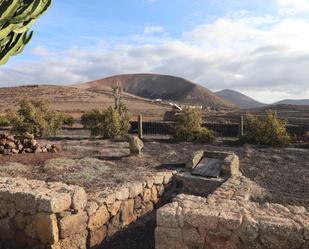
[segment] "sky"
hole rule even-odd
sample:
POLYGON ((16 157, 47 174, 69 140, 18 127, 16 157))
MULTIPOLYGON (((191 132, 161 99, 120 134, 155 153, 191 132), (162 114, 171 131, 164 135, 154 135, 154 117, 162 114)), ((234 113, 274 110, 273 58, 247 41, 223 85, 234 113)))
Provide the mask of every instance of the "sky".
POLYGON ((270 103, 283 99, 291 98, 296 99, 309 98, 309 0, 112 0, 53 0, 52 7, 33 25, 34 37, 22 54, 11 58, 6 65, 0 67, 0 86, 8 86, 30 84, 63 84, 68 85, 107 77, 115 74, 136 73, 156 73, 173 75, 183 77, 215 91, 227 88, 240 91, 260 101, 270 103))

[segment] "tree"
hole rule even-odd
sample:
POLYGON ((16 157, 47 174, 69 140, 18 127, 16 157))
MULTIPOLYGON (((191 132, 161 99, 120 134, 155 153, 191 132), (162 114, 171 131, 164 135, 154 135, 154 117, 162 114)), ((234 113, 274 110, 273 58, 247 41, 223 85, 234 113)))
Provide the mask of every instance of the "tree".
POLYGON ((202 117, 201 113, 197 110, 192 109, 188 108, 185 108, 181 113, 181 114, 177 116, 173 125, 172 128, 173 135, 176 140, 192 142, 196 141, 201 142, 207 142, 211 143, 215 141, 215 137, 214 133, 206 128, 202 127, 202 117))
POLYGON ((95 109, 91 111, 84 114, 81 118, 81 122, 85 128, 90 130, 92 136, 99 136, 105 138, 113 138, 117 136, 123 136, 127 134, 130 127, 129 124, 129 120, 125 121, 122 119, 116 109, 111 107, 105 110, 101 110, 95 109))
POLYGON ((240 139, 241 142, 251 143, 255 144, 273 146, 279 146, 284 147, 289 145, 291 141, 291 138, 286 129, 286 125, 287 125, 286 121, 279 119, 275 111, 269 110, 264 117, 258 117, 250 115, 246 115, 245 134, 240 139))
POLYGON ((91 135, 94 136, 100 136, 104 138, 113 138, 117 136, 123 136, 127 135, 130 128, 130 119, 126 105, 122 97, 123 90, 121 85, 118 81, 116 85, 112 88, 114 95, 114 108, 110 107, 106 110, 102 110, 94 109, 91 111, 84 114, 81 118, 81 122, 85 128, 90 129, 91 135))
POLYGON ((39 16, 45 12, 51 4, 51 0, 1 0, 0 3, 0 64, 5 64, 11 56, 15 55, 22 52, 25 46, 32 38, 33 32, 29 32, 29 30, 39 16))
POLYGON ((62 112, 54 111, 47 100, 33 100, 25 99, 21 101, 20 106, 18 110, 11 110, 7 112, 7 117, 10 122, 12 126, 12 131, 17 134, 21 135, 27 132, 32 134, 36 137, 39 137, 49 135, 55 135, 62 127, 64 123, 66 115, 65 116, 62 112))

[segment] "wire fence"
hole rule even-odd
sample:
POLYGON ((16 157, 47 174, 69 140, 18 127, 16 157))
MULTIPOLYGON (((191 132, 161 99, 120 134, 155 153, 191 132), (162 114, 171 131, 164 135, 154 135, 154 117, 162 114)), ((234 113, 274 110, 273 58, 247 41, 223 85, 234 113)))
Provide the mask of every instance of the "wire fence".
MULTIPOLYGON (((226 124, 218 123, 204 123, 203 126, 215 132, 217 136, 228 137, 239 137, 241 133, 241 123, 230 123, 226 124)), ((172 126, 173 122, 161 121, 152 121, 150 122, 143 122, 142 125, 143 134, 148 135, 172 135, 172 126)), ((293 136, 301 137, 307 132, 309 132, 309 125, 295 126, 297 125, 287 125, 287 131, 293 136)), ((129 133, 134 134, 138 134, 138 122, 134 120, 131 124, 131 128, 129 133)), ((246 125, 244 125, 243 128, 244 133, 246 133, 246 125)))
MULTIPOLYGON (((241 130, 241 122, 237 123, 229 123, 225 124, 221 123, 204 123, 203 126, 215 132, 217 136, 226 137, 239 137, 241 130)), ((173 121, 146 121, 142 123, 142 128, 143 134, 148 135, 172 135, 172 127, 173 121)), ((295 137, 300 138, 304 136, 309 130, 309 124, 307 125, 288 125, 287 130, 289 134, 295 137)), ((62 129, 60 135, 74 136, 79 136, 81 135, 86 136, 90 136, 89 130, 82 128, 71 128, 67 127, 62 129)), ((133 121, 129 123, 131 123, 131 127, 129 131, 130 134, 138 134, 138 121, 133 121)), ((0 133, 8 133, 10 129, 7 127, 0 127, 0 133)), ((246 134, 246 126, 244 123, 243 129, 246 134)))

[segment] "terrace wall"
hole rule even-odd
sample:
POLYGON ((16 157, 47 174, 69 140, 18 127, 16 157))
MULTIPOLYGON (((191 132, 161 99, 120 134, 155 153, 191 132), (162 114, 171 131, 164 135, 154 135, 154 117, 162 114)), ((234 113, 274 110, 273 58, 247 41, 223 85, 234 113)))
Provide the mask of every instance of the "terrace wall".
POLYGON ((108 192, 99 192, 95 194, 87 195, 83 188, 76 186, 68 185, 61 183, 48 183, 41 181, 29 180, 22 178, 0 178, 0 248, 20 248, 43 249, 47 248, 56 249, 71 249, 94 248, 99 245, 108 237, 113 235, 140 217, 153 210, 166 196, 172 188, 172 180, 173 174, 170 172, 160 172, 142 182, 136 182, 108 192))
POLYGON ((157 210, 157 226, 155 234, 156 249, 309 249, 309 213, 304 207, 288 206, 267 203, 261 204, 250 201, 250 195, 251 189, 254 183, 245 177, 242 176, 232 177, 206 198, 195 196, 182 194, 176 197, 174 201, 157 210))

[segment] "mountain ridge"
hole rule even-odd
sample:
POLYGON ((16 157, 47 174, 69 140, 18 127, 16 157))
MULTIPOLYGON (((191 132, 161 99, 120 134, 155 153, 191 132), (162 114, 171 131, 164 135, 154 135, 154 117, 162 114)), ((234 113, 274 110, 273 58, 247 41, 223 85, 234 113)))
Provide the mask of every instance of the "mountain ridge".
POLYGON ((230 89, 223 89, 225 90, 217 91, 216 94, 236 104, 241 107, 241 108, 246 109, 256 108, 263 107, 267 106, 267 104, 260 102, 240 92, 230 89))
POLYGON ((273 105, 309 105, 309 99, 286 99, 273 103, 273 105))

